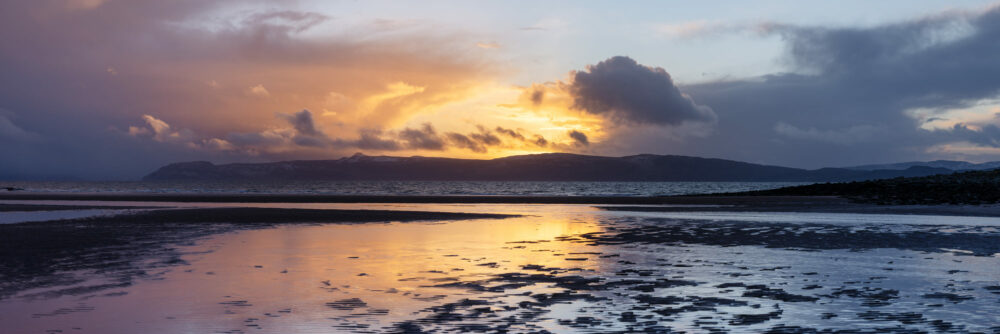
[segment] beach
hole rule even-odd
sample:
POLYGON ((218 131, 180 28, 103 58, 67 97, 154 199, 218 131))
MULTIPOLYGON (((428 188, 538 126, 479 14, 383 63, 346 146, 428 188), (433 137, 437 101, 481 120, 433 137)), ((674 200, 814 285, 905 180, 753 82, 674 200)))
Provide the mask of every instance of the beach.
POLYGON ((859 204, 833 197, 580 197, 426 196, 318 196, 103 194, 3 194, 0 209, 62 212, 95 209, 111 212, 91 217, 1 225, 4 283, 0 291, 0 321, 19 332, 129 333, 139 331, 166 333, 199 332, 240 333, 411 332, 456 331, 473 332, 788 332, 851 331, 914 332, 988 332, 1000 329, 994 314, 1000 310, 1000 229, 989 206, 975 211, 958 206, 891 207, 859 204))

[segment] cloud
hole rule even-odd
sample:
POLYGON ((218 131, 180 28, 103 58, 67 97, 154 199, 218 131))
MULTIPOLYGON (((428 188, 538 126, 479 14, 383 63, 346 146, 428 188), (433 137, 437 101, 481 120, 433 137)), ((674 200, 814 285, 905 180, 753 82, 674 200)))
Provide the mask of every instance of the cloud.
POLYGON ((534 144, 539 147, 546 147, 549 145, 549 141, 544 138, 543 136, 539 135, 535 135, 533 141, 534 144))
POLYGON ((616 56, 587 67, 586 70, 573 73, 569 89, 574 99, 573 107, 597 115, 606 115, 616 120, 634 124, 651 123, 661 125, 679 125, 684 122, 713 122, 716 117, 711 108, 697 104, 688 96, 682 93, 674 84, 669 74, 663 68, 643 66, 630 58, 622 56, 616 56))
POLYGON ((335 143, 327 135, 318 129, 309 110, 302 110, 293 114, 277 113, 277 117, 287 122, 290 127, 273 128, 256 133, 231 133, 227 135, 228 141, 239 146, 243 146, 247 149, 255 152, 266 151, 274 149, 283 150, 291 149, 297 146, 302 147, 327 147, 335 143))
POLYGON ((498 126, 495 128, 495 132, 500 135, 508 137, 519 142, 541 148, 547 147, 550 143, 542 135, 536 134, 523 135, 521 129, 514 130, 498 126))
POLYGON ((544 18, 529 26, 525 26, 520 28, 520 30, 525 31, 543 31, 564 30, 569 27, 569 22, 563 19, 554 17, 550 17, 548 18, 544 18))
POLYGON ((410 149, 431 150, 443 150, 445 146, 444 142, 438 135, 436 131, 431 124, 427 123, 421 127, 415 129, 411 128, 407 128, 401 131, 398 136, 403 141, 405 141, 405 147, 410 149))
POLYGON ((65 0, 66 7, 71 10, 90 10, 99 7, 104 4, 108 0, 65 0))
POLYGON ((1000 157, 1000 147, 988 146, 984 146, 965 141, 954 142, 934 145, 926 149, 927 153, 944 155, 948 157, 952 157, 956 159, 968 159, 974 161, 983 161, 983 157, 994 159, 1000 157))
POLYGON ((359 133, 360 138, 351 144, 359 149, 381 151, 396 151, 402 149, 401 145, 396 139, 383 138, 383 132, 379 130, 364 130, 359 133))
POLYGON ((138 137, 143 136, 149 136, 154 140, 160 142, 187 142, 191 140, 194 135, 192 131, 188 129, 184 129, 174 130, 167 122, 150 115, 143 115, 141 119, 146 123, 144 127, 136 126, 130 126, 127 134, 138 137))
POLYGON ((501 140, 492 132, 481 125, 476 128, 480 131, 476 133, 471 133, 469 136, 477 141, 482 143, 488 146, 496 146, 501 144, 501 140))
POLYGON ((312 113, 308 110, 303 110, 293 114, 278 114, 279 117, 288 121, 299 134, 310 136, 318 136, 323 135, 317 129, 312 117, 312 113))
POLYGON ((295 33, 300 33, 329 20, 328 16, 322 14, 311 12, 303 12, 287 10, 274 11, 255 13, 248 16, 243 20, 244 25, 255 25, 267 27, 271 29, 271 33, 278 33, 285 36, 295 33))
POLYGON ((661 24, 655 25, 654 30, 659 33, 672 38, 691 38, 743 30, 745 26, 714 21, 698 20, 690 21, 666 24, 661 24))
POLYGON ((523 141, 525 138, 521 133, 516 130, 504 128, 499 126, 495 129, 496 132, 507 136, 511 138, 523 141))
POLYGON ((480 43, 476 43, 476 46, 483 49, 497 49, 501 47, 498 43, 494 42, 478 42, 480 43))
MULTIPOLYGON (((546 147, 550 144, 543 136, 535 134, 525 135, 516 130, 498 127, 492 129, 477 124, 474 131, 465 133, 453 132, 440 132, 429 122, 417 127, 405 127, 397 130, 365 129, 358 131, 357 139, 331 138, 317 126, 310 110, 302 110, 295 113, 279 113, 275 116, 288 124, 255 132, 231 132, 223 137, 199 136, 187 129, 177 131, 167 122, 149 115, 144 115, 145 126, 130 126, 127 132, 129 136, 152 139, 157 142, 200 150, 229 152, 251 156, 262 156, 282 155, 297 151, 332 150, 364 150, 384 152, 411 151, 434 151, 463 150, 475 153, 487 153, 496 148, 546 147), (503 141, 502 136, 509 139, 503 141)), ((581 137, 586 142, 586 136, 581 133, 573 136, 571 144, 559 144, 563 149, 581 145, 579 141, 581 137)))
POLYGON ((247 88, 246 93, 247 95, 261 98, 265 98, 270 97, 270 93, 262 84, 258 84, 258 85, 247 88))
MULTIPOLYGON (((397 130, 368 129, 360 131, 356 140, 334 139, 330 140, 330 145, 337 148, 370 150, 386 152, 403 151, 433 151, 464 150, 476 153, 487 153, 494 149, 531 147, 532 148, 545 147, 550 144, 543 136, 535 134, 529 134, 530 138, 516 130, 499 127, 492 129, 477 124, 475 131, 465 133, 453 132, 439 132, 431 123, 425 123, 418 127, 407 127, 397 130), (507 140, 501 139, 503 135, 507 140)), ((240 142, 250 145, 261 144, 262 142, 250 142, 242 139, 240 142)), ((565 146, 579 145, 576 138, 571 144, 565 146)))
POLYGON ((920 119, 949 118, 949 123, 961 123, 963 119, 944 114, 947 110, 967 108, 1000 95, 1000 62, 987 61, 1000 57, 1000 44, 994 43, 1000 36, 1000 7, 991 7, 981 11, 952 11, 900 22, 867 27, 834 27, 769 24, 761 32, 779 37, 786 43, 788 72, 743 79, 734 79, 685 85, 680 88, 699 102, 710 105, 719 118, 714 135, 679 150, 777 164, 814 167, 883 161, 930 160, 926 148, 945 143, 964 140, 962 131, 927 131, 911 111, 921 109, 920 119), (863 140, 851 139, 852 133, 874 134, 863 140), (774 142, 783 137, 800 139, 774 142))
POLYGON ((365 128, 396 129, 416 116, 465 98, 499 74, 491 52, 471 57, 459 56, 481 37, 452 29, 422 29, 417 25, 377 31, 368 21, 334 20, 321 13, 291 9, 302 8, 292 3, 270 4, 257 2, 133 0, 129 1, 45 0, 41 1, 5 1, 0 8, 0 64, 0 99, 7 109, 32 111, 8 120, 19 126, 32 125, 30 130, 46 140, 25 144, 0 144, 0 150, 20 155, 19 162, 0 162, 0 177, 12 170, 71 175, 102 179, 136 178, 164 164, 177 161, 206 160, 230 162, 275 159, 313 159, 344 154, 335 142, 299 134, 273 111, 310 109, 316 130, 336 130, 337 139, 354 139, 365 128), (401 82, 421 90, 408 95, 391 97, 368 109, 361 105, 371 97, 380 95, 401 82), (168 123, 170 131, 157 134, 143 115, 168 123), (343 98, 327 101, 331 91, 343 98), (123 135, 147 140, 121 140, 123 135), (170 139, 175 132, 182 139, 170 139))
POLYGON ((208 149, 212 150, 225 151, 234 150, 235 146, 227 140, 216 138, 211 138, 203 141, 201 146, 208 149))
MULTIPOLYGON (((450 156, 496 155, 547 150, 607 154, 650 152, 710 156, 774 164, 809 167, 934 158, 945 154, 928 147, 963 147, 964 152, 993 152, 991 123, 980 109, 956 112, 1000 96, 1000 30, 1000 8, 947 12, 893 23, 851 27, 691 22, 668 28, 680 36, 705 36, 732 31, 749 32, 784 43, 788 53, 779 62, 787 68, 767 76, 683 84, 674 82, 666 70, 686 63, 640 64, 626 57, 610 58, 558 80, 510 89, 516 71, 532 71, 558 63, 578 63, 554 52, 554 59, 510 58, 508 52, 522 52, 504 45, 503 52, 469 52, 483 36, 416 22, 334 19, 319 13, 290 10, 293 6, 227 1, 75 1, 45 1, 6 1, 0 7, 0 52, 0 99, 8 109, 31 111, 0 116, 0 150, 19 156, 18 162, 0 161, 0 176, 15 170, 105 178, 135 178, 165 163, 185 160, 254 161, 325 158, 365 150, 419 154, 428 151, 450 156), (7 139, 24 131, 44 140, 15 142, 7 139), (587 136, 588 147, 566 134, 572 128, 587 136), (306 121, 299 112, 278 117, 274 111, 311 110, 306 121), (916 117, 910 111, 927 110, 916 117), (130 135, 142 140, 121 140, 130 135)), ((569 32, 567 22, 549 17, 528 29, 569 32)), ((534 31, 515 34, 524 38, 542 38, 534 31)), ((585 34, 563 34, 564 38, 579 38, 585 34)), ((730 52, 742 53, 738 42, 730 52)))
POLYGON ((531 92, 530 98, 532 102, 535 106, 542 104, 544 100, 544 96, 545 92, 543 89, 536 89, 531 92))
POLYGON ((0 109, 0 140, 19 141, 31 141, 39 138, 38 134, 25 130, 14 123, 12 119, 15 115, 15 113, 0 109))
POLYGON ((470 133, 467 135, 451 132, 447 133, 446 137, 452 146, 465 149, 478 153, 484 153, 488 152, 490 147, 496 147, 501 145, 502 141, 494 134, 482 126, 477 126, 479 132, 470 133))
POLYGON ((590 144, 589 140, 586 134, 582 132, 575 130, 571 130, 567 135, 575 141, 575 145, 580 146, 589 146, 590 144))
POLYGON ((142 115, 146 126, 129 126, 127 134, 134 137, 149 138, 157 142, 171 144, 201 150, 230 151, 257 154, 274 150, 282 151, 297 147, 305 147, 310 148, 331 146, 334 142, 315 126, 310 110, 303 110, 292 114, 278 113, 277 117, 284 120, 288 123, 288 127, 273 128, 254 133, 242 133, 236 132, 227 134, 225 139, 212 137, 203 137, 188 129, 177 130, 165 121, 150 115, 142 115))
POLYGON ((965 124, 955 124, 952 131, 956 136, 974 144, 987 147, 1000 148, 1000 129, 997 125, 991 124, 980 126, 977 129, 965 124))
POLYGON ((483 153, 488 152, 484 145, 462 134, 456 133, 447 133, 446 136, 450 143, 455 146, 461 148, 467 149, 474 152, 479 153, 483 153))
POLYGON ((825 142, 842 145, 849 145, 866 142, 885 131, 885 129, 870 125, 856 125, 848 128, 837 130, 821 130, 811 127, 807 129, 801 129, 792 125, 782 122, 777 122, 774 127, 774 131, 783 136, 794 139, 825 142))
POLYGON ((355 107, 354 103, 352 99, 343 94, 336 92, 329 92, 324 99, 322 113, 323 116, 335 116, 340 113, 353 111, 355 107))
POLYGON ((270 129, 255 133, 229 133, 226 137, 227 141, 242 147, 253 147, 255 151, 264 150, 270 147, 283 147, 288 145, 295 134, 291 129, 270 129))

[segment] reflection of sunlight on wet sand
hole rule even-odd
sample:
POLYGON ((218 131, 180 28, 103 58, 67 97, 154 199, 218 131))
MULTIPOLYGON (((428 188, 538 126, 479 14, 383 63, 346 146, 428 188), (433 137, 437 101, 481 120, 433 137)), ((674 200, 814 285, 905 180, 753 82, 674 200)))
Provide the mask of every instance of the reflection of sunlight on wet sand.
MULTIPOLYGON (((601 230, 595 224, 578 222, 586 216, 559 214, 551 217, 529 216, 504 220, 342 225, 296 225, 226 234, 209 239, 185 249, 190 266, 174 267, 162 280, 144 281, 126 289, 129 293, 125 296, 92 298, 86 301, 94 311, 59 316, 58 322, 98 332, 121 332, 126 324, 118 319, 134 319, 134 330, 149 332, 223 331, 247 328, 247 324, 257 324, 268 332, 325 332, 338 321, 368 322, 375 327, 387 326, 427 307, 468 297, 466 289, 429 287, 450 282, 480 280, 496 274, 520 271, 522 265, 533 264, 554 267, 595 269, 596 261, 567 261, 570 253, 592 251, 596 248, 577 243, 550 241, 557 237, 601 230), (368 307, 351 310, 333 309, 325 304, 349 298, 360 298, 368 307), (349 315, 370 312, 382 312, 387 314, 360 318, 349 315), (528 247, 509 242, 548 240, 528 247)), ((36 311, 48 311, 75 303, 72 297, 43 302, 36 311)), ((24 329, 44 328, 46 319, 32 319, 25 313, 24 329)), ((524 289, 543 290, 545 286, 532 286, 524 289)))
MULTIPOLYGON (((385 319, 396 319, 437 303, 458 299, 464 290, 426 287, 432 285, 456 281, 480 279, 493 274, 518 271, 522 265, 537 264, 552 267, 582 266, 586 263, 566 261, 564 256, 553 256, 552 252, 540 253, 508 244, 512 241, 550 240, 559 236, 591 232, 599 229, 594 225, 547 218, 527 217, 516 219, 437 223, 288 227, 267 231, 253 231, 227 237, 233 240, 219 240, 228 244, 201 261, 205 266, 226 265, 246 269, 258 264, 273 271, 286 270, 295 283, 285 285, 287 278, 268 275, 249 274, 227 279, 229 285, 245 291, 251 291, 255 300, 275 298, 274 294, 300 302, 314 300, 310 305, 314 306, 344 298, 355 297, 362 299, 370 307, 390 310, 385 319), (440 299, 422 301, 417 299, 447 295, 440 299), (271 286, 280 287, 286 291, 267 291, 271 286), (237 244, 251 247, 232 247, 237 244), (496 263, 495 267, 483 264, 496 263)), ((573 253, 583 245, 563 242, 547 242, 544 247, 558 254, 573 253)), ((311 311, 330 316, 343 312, 314 307, 311 311)))
MULTIPOLYGON (((993 322, 996 313, 994 292, 979 288, 996 283, 996 258, 894 249, 848 249, 818 250, 762 246, 756 237, 781 239, 809 231, 841 228, 853 215, 801 214, 802 220, 830 223, 825 227, 786 224, 726 225, 710 212, 683 219, 648 219, 672 214, 602 211, 583 205, 355 204, 305 204, 309 207, 356 209, 520 213, 520 218, 458 221, 340 225, 298 224, 216 235, 180 248, 190 264, 152 269, 132 286, 102 291, 92 298, 80 295, 30 301, 16 299, 0 300, 0 319, 5 331, 16 333, 80 327, 82 333, 179 333, 206 332, 319 333, 360 331, 377 332, 402 321, 416 321, 427 330, 460 330, 466 325, 502 324, 516 318, 513 332, 546 329, 553 332, 579 332, 573 324, 588 318, 606 321, 592 331, 624 331, 636 322, 614 320, 627 313, 678 330, 699 332, 706 323, 758 333, 777 323, 809 327, 866 328, 872 323, 858 316, 869 309, 864 299, 833 294, 841 290, 877 288, 899 290, 879 312, 921 312, 928 319, 963 319, 969 328, 993 322), (721 238, 735 231, 774 230, 734 244, 716 245, 713 241, 686 243, 661 235, 672 225, 682 228, 673 234, 721 238), (960 294, 976 298, 932 308, 925 293, 950 291, 962 281, 960 294), (782 317, 747 327, 731 327, 736 314, 766 315, 776 311, 782 317), (628 237, 600 242, 587 238, 568 240, 559 237, 602 231, 628 237), (822 299, 820 303, 785 300, 768 295, 750 296, 746 293, 781 293, 822 299), (450 311, 476 317, 436 322, 437 317, 457 316, 450 311), (648 297, 684 299, 662 306, 648 297), (841 316, 821 319, 829 311, 841 316), (464 299, 480 302, 461 306, 464 299), (575 279, 595 280, 581 285, 575 279)), ((881 216, 877 225, 891 233, 925 229, 939 234, 996 233, 995 227, 905 225, 912 217, 881 216)), ((728 219, 769 220, 764 213, 731 213, 728 219)))

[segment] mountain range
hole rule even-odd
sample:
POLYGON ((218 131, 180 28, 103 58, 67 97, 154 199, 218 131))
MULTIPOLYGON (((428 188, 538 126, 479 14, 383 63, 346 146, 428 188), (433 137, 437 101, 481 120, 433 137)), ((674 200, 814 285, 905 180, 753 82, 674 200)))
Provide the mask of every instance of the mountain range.
POLYGON ((620 157, 611 157, 558 153, 523 155, 485 160, 427 157, 415 156, 411 157, 369 156, 359 153, 352 156, 333 160, 308 160, 261 163, 235 163, 217 165, 206 161, 175 163, 165 166, 143 178, 148 181, 215 180, 369 180, 484 181, 720 181, 747 182, 783 181, 798 182, 837 182, 934 175, 952 173, 954 169, 919 165, 895 168, 864 169, 859 167, 851 168, 824 168, 812 170, 755 164, 730 160, 684 156, 644 154, 620 157))

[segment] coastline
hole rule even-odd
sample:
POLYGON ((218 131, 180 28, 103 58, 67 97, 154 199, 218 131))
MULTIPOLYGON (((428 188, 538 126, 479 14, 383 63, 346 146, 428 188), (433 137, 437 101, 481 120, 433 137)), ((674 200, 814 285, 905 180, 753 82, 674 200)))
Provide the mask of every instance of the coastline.
POLYGON ((593 205, 603 210, 620 211, 655 212, 796 212, 888 214, 941 215, 1000 217, 1000 204, 971 205, 967 204, 926 204, 892 205, 869 203, 859 203, 847 198, 835 196, 798 196, 788 195, 774 196, 752 195, 698 195, 647 197, 581 196, 487 196, 447 195, 427 196, 347 195, 280 194, 198 194, 94 193, 90 194, 42 193, 19 193, 15 194, 0 194, 0 211, 70 210, 136 208, 132 206, 116 206, 115 202, 184 203, 231 203, 235 206, 247 203, 333 203, 356 204, 368 203, 379 204, 393 203, 424 204, 566 204, 593 205), (106 205, 74 205, 74 201, 94 201, 107 202, 106 205), (4 201, 51 201, 51 203, 1 203, 4 201))

